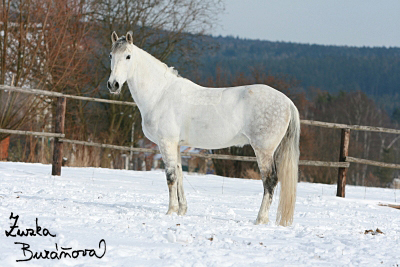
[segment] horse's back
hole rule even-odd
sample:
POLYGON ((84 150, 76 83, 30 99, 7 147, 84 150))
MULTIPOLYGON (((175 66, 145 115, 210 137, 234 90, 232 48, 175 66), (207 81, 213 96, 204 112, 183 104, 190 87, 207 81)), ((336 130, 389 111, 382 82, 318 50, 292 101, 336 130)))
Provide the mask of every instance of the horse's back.
POLYGON ((223 90, 221 98, 221 104, 224 105, 236 107, 236 110, 245 114, 248 119, 255 117, 261 117, 278 115, 287 112, 290 108, 291 100, 285 95, 272 87, 262 84, 256 84, 254 85, 250 85, 227 88, 223 90))
POLYGON ((261 84, 254 84, 252 85, 246 85, 233 87, 219 88, 212 88, 197 86, 189 88, 184 88, 180 91, 184 101, 194 105, 222 105, 220 106, 238 105, 242 103, 251 104, 260 103, 273 106, 278 105, 287 105, 291 100, 285 95, 277 90, 267 85, 261 84))

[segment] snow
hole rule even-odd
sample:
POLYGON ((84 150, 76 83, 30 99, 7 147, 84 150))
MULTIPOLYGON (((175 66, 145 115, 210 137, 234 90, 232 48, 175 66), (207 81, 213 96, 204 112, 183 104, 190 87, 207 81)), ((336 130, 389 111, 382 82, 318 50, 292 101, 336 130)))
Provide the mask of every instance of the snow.
POLYGON ((275 226, 275 220, 278 198, 277 192, 270 212, 270 223, 266 225, 254 225, 262 197, 262 186, 261 181, 226 178, 210 175, 185 175, 184 181, 188 203, 188 212, 186 216, 167 216, 168 194, 165 177, 162 171, 143 172, 94 168, 63 168, 61 177, 51 176, 51 165, 0 162, 0 266, 219 266, 397 266, 400 262, 399 246, 400 240, 400 210, 377 205, 381 203, 393 204, 400 199, 400 190, 346 186, 346 199, 335 197, 336 185, 299 183, 294 223, 291 227, 275 226), (33 252, 56 251, 55 243, 59 252, 62 248, 83 249, 94 249, 99 256, 105 250, 98 247, 101 239, 106 241, 106 253, 101 259, 87 256, 74 259, 33 259, 28 262, 15 262, 29 257, 29 252, 24 256, 21 245, 13 242, 27 243, 33 252), (9 219, 12 211, 14 216, 19 215, 18 226, 21 231, 29 228, 36 229, 36 217, 39 226, 56 236, 7 237, 4 231, 10 231, 14 221, 9 219), (384 234, 364 234, 365 230, 374 230, 379 228, 384 234))

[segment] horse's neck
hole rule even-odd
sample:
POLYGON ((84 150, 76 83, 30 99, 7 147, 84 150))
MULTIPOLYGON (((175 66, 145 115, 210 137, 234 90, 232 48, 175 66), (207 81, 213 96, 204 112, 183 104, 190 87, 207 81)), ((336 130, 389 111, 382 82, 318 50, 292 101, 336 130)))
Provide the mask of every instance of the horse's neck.
POLYGON ((153 109, 167 88, 169 84, 173 82, 177 77, 168 70, 168 67, 139 48, 135 47, 136 58, 134 59, 136 63, 132 71, 129 75, 127 82, 133 98, 142 113, 145 113, 153 109))

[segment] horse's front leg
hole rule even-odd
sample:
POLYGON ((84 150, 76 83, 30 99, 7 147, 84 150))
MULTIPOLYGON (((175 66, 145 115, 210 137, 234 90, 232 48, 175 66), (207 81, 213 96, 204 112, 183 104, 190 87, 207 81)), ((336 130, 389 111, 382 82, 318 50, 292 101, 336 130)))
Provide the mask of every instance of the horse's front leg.
POLYGON ((178 198, 178 179, 179 175, 178 160, 178 152, 177 154, 178 143, 165 140, 159 142, 159 146, 165 166, 166 178, 169 191, 169 207, 167 213, 169 215, 175 212, 178 212, 179 207, 178 198))

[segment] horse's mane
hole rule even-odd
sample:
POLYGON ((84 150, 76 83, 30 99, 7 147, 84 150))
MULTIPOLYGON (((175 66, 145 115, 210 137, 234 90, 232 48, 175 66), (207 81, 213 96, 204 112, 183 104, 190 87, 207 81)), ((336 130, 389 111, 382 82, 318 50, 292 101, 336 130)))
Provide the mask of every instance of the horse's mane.
MULTIPOLYGON (((117 41, 112 44, 112 52, 119 52, 124 51, 128 49, 128 43, 126 39, 126 36, 121 36, 117 41)), ((181 77, 180 76, 177 70, 173 67, 169 67, 163 62, 156 58, 152 55, 146 51, 136 46, 138 49, 148 55, 149 57, 165 67, 169 72, 177 77, 181 77)))

